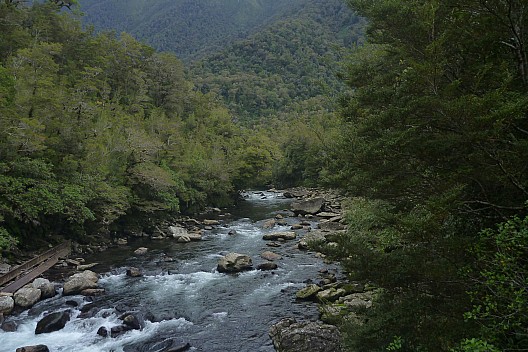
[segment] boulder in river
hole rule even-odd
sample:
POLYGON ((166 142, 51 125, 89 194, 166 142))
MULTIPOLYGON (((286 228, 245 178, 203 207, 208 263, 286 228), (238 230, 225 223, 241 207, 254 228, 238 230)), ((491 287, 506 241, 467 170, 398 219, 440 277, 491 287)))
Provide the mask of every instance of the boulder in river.
POLYGON ((68 278, 64 284, 63 291, 63 295, 72 295, 77 294, 84 290, 98 288, 98 276, 95 272, 88 270, 75 274, 68 278))
POLYGON ((37 289, 41 290, 41 299, 45 299, 53 297, 56 295, 55 287, 49 280, 42 278, 37 278, 32 282, 32 286, 37 289))
POLYGON ((4 314, 6 315, 10 314, 14 307, 14 305, 15 303, 13 298, 12 297, 4 296, 0 296, 0 314, 4 314))
POLYGON ((305 200, 293 202, 291 206, 292 210, 296 216, 299 215, 304 215, 309 214, 314 215, 320 212, 325 202, 325 198, 317 197, 305 200))
POLYGON ((127 269, 126 274, 127 276, 132 277, 138 277, 142 276, 140 269, 133 267, 131 267, 127 269))
POLYGON ((45 316, 38 322, 35 330, 35 334, 49 333, 60 330, 63 328, 70 319, 70 311, 63 311, 61 312, 57 312, 49 314, 45 316))
POLYGON ((291 231, 286 231, 282 232, 276 232, 268 234, 265 234, 263 237, 264 240, 268 240, 275 241, 282 239, 283 240, 292 240, 296 238, 296 233, 291 231))
POLYGON ((273 261, 282 259, 282 257, 278 254, 274 253, 270 251, 266 251, 260 254, 261 258, 265 259, 269 261, 273 261))
POLYGON ((231 273, 249 270, 252 268, 252 260, 250 256, 242 254, 236 253, 229 253, 218 261, 217 270, 223 273, 231 273))
POLYGON ((297 299, 306 300, 314 299, 316 294, 323 289, 319 286, 315 284, 311 284, 302 289, 298 291, 297 290, 296 297, 297 299))
POLYGON ((271 327, 269 334, 273 342, 276 351, 281 352, 297 352, 306 351, 329 352, 338 352, 342 350, 341 345, 341 338, 338 328, 332 325, 320 324, 313 322, 298 322, 292 318, 286 318, 271 327))
POLYGON ((276 263, 270 262, 264 262, 266 263, 262 263, 257 266, 257 269, 263 271, 269 271, 274 270, 278 268, 278 266, 276 263))
POLYGON ((40 300, 41 295, 41 291, 35 288, 30 285, 27 285, 17 291, 14 295, 14 301, 17 306, 24 308, 28 308, 32 306, 40 300))
POLYGON ((45 345, 37 345, 33 346, 29 346, 21 347, 16 349, 16 352, 49 352, 49 348, 45 345))

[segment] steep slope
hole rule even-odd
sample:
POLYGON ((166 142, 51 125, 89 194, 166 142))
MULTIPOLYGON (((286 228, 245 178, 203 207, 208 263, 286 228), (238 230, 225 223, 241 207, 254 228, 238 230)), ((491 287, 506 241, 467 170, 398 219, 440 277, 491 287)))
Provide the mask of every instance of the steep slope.
POLYGON ((186 61, 202 57, 206 54, 215 52, 237 40, 244 38, 259 31, 262 27, 275 21, 289 17, 299 11, 310 0, 199 0, 80 0, 81 8, 85 15, 84 19, 85 23, 93 24, 96 29, 109 29, 131 33, 135 37, 162 51, 170 51, 175 53, 182 59, 186 61))

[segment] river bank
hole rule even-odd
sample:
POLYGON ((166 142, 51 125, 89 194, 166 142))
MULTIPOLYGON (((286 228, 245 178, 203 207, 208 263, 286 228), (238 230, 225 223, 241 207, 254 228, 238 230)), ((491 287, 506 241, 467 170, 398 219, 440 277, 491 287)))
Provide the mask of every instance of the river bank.
MULTIPOLYGON (((319 291, 333 292, 332 299, 338 299, 348 292, 342 289, 344 277, 336 264, 323 261, 322 255, 307 250, 309 241, 319 241, 340 230, 324 230, 325 227, 343 228, 340 222, 341 203, 327 195, 315 212, 297 207, 296 203, 313 203, 319 193, 292 194, 275 192, 251 192, 246 195, 247 209, 231 210, 232 220, 218 213, 218 219, 213 219, 202 229, 201 240, 179 241, 182 236, 154 240, 150 238, 135 238, 102 253, 95 253, 85 257, 87 263, 99 263, 91 269, 103 274, 98 283, 105 290, 103 295, 91 297, 73 295, 77 307, 66 306, 67 296, 60 295, 37 304, 27 312, 9 320, 18 324, 17 330, 5 336, 11 339, 19 338, 39 344, 48 341, 45 337, 36 337, 33 326, 50 312, 69 311, 69 323, 57 333, 66 334, 71 340, 69 346, 83 344, 76 347, 84 351, 107 350, 152 350, 154 344, 166 343, 153 350, 169 351, 176 345, 199 351, 225 350, 226 346, 241 351, 274 351, 273 343, 268 336, 269 327, 286 317, 294 317, 302 321, 316 322, 321 314, 313 303, 299 300, 314 297, 296 297, 296 293, 309 285, 321 286, 319 291), (244 253, 255 261, 249 270, 236 274, 221 274, 217 268, 219 259, 232 252, 244 253), (122 334, 115 333, 119 326, 124 326, 128 315, 136 316, 139 329, 122 329, 122 334), (256 267, 268 263, 277 265, 270 272, 256 267), (277 233, 294 233, 295 239, 289 240, 282 238, 277 233), (127 270, 138 268, 140 274, 136 277, 127 276, 127 270), (232 332, 231 336, 224 336, 226 331, 232 332)), ((51 345, 51 350, 67 351, 68 347, 51 345)), ((282 333, 273 335, 286 341, 290 335, 282 333)), ((319 301, 327 299, 322 294, 313 296, 319 301)), ((276 348, 286 344, 274 340, 276 348)))

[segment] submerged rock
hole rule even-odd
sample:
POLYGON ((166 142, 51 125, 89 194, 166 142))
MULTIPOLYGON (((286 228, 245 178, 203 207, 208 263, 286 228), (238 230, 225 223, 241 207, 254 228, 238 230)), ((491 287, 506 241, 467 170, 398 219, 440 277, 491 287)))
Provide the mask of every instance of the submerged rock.
POLYGON ((139 255, 143 255, 147 253, 148 252, 148 248, 144 247, 140 247, 134 251, 134 254, 139 255))
POLYGON ((16 349, 16 352, 49 352, 49 348, 45 345, 38 345, 34 346, 30 346, 22 347, 16 349))
POLYGON ((332 325, 320 324, 313 322, 308 322, 298 323, 294 318, 286 318, 271 327, 269 334, 273 342, 275 349, 279 352, 303 352, 307 351, 316 352, 337 352, 341 351, 341 338, 338 328, 332 325))
POLYGON ((217 271, 224 273, 231 273, 249 270, 252 268, 252 259, 247 255, 236 253, 230 253, 218 260, 217 271))
POLYGON ((257 266, 257 269, 263 271, 267 271, 274 270, 278 268, 278 266, 276 263, 270 262, 264 262, 266 263, 262 263, 257 266))
POLYGON ((69 311, 58 312, 52 313, 47 315, 38 322, 35 330, 35 334, 49 333, 60 330, 63 328, 70 319, 70 315, 69 311))

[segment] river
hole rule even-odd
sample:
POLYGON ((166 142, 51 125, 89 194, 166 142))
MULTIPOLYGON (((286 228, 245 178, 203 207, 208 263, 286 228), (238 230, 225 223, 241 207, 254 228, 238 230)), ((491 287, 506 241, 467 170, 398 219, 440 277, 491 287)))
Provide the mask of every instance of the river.
POLYGON ((192 351, 275 351, 267 332, 270 326, 282 318, 291 316, 301 320, 317 320, 318 314, 315 304, 295 301, 295 292, 305 286, 306 281, 318 279, 319 269, 337 270, 334 265, 325 264, 312 253, 297 250, 295 241, 286 242, 280 248, 270 248, 262 238, 264 233, 289 230, 291 225, 299 223, 300 219, 286 216, 290 201, 279 193, 265 192, 249 192, 236 209, 230 210, 232 218, 213 230, 206 231, 202 241, 183 244, 173 240, 153 241, 143 239, 130 242, 128 246, 112 248, 87 259, 100 264, 93 269, 101 275, 100 285, 107 290, 104 296, 95 298, 93 302, 82 296, 56 297, 40 302, 20 315, 7 318, 19 325, 16 332, 0 332, 0 351, 14 352, 17 347, 40 344, 47 345, 51 351, 99 352, 104 351, 164 351, 166 346, 190 343, 192 351), (259 255, 268 249, 281 255, 283 259, 276 261, 279 269, 272 271, 253 270, 233 275, 216 272, 217 259, 230 251, 251 255, 255 267, 265 261, 259 255), (130 331, 116 338, 98 336, 97 331, 101 326, 109 328, 122 324, 119 318, 123 311, 149 312, 155 322, 145 321, 144 329, 130 331), (34 335, 37 322, 47 313, 68 309, 72 310, 72 318, 62 330, 47 334, 34 335), (263 230, 263 222, 279 214, 284 214, 288 225, 263 230), (138 278, 126 277, 125 272, 129 266, 139 267, 145 275, 138 278), (99 308, 94 317, 82 318, 78 314, 89 305, 99 308), (133 251, 139 247, 150 248, 146 255, 136 256, 133 251))

